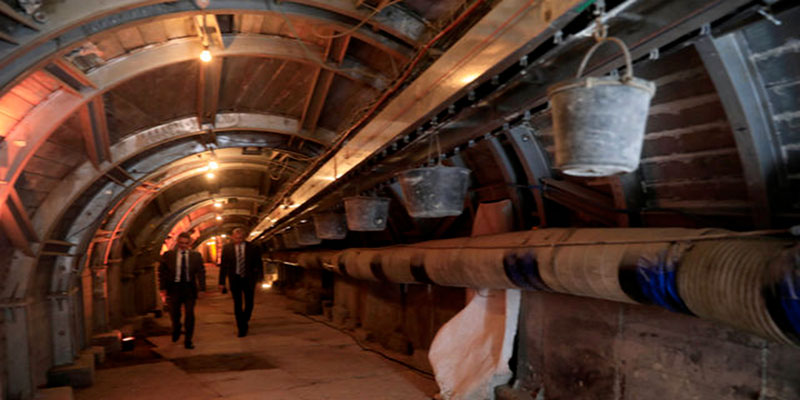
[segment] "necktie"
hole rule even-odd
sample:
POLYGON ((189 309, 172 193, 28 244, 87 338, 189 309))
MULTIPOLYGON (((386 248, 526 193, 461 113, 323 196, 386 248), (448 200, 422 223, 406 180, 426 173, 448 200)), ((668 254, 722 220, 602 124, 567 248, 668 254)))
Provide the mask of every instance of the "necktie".
POLYGON ((182 262, 181 271, 181 281, 183 282, 187 282, 189 281, 188 276, 188 263, 187 254, 185 250, 182 252, 182 256, 181 258, 182 262))
POLYGON ((236 244, 237 259, 236 272, 238 276, 244 276, 245 263, 245 259, 244 248, 243 244, 236 244))

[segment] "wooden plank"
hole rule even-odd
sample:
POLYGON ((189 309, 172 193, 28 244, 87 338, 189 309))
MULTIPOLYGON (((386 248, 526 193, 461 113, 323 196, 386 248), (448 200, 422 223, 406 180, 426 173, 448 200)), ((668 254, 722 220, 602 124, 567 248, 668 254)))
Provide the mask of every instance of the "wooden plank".
POLYGON ((13 92, 8 92, 0 100, 0 113, 4 114, 16 120, 20 120, 35 106, 32 104, 13 92))
POLYGON ((0 1, 0 13, 1 13, 22 24, 29 28, 34 30, 39 31, 39 25, 34 22, 31 18, 14 10, 11 6, 4 2, 0 1))

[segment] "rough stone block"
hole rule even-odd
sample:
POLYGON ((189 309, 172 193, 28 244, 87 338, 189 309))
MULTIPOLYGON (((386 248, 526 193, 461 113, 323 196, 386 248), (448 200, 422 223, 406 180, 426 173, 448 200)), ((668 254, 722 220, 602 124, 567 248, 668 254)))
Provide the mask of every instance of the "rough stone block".
POLYGON ((413 348, 411 343, 409 339, 404 335, 400 333, 396 332, 388 336, 388 337, 385 343, 382 343, 384 347, 388 349, 402 354, 411 355, 413 352, 413 348))
POLYGON ((113 353, 121 351, 121 345, 122 333, 118 330, 112 331, 96 335, 92 337, 91 346, 101 346, 105 348, 106 353, 113 353))
POLYGON ((55 367, 50 370, 48 374, 48 386, 58 386, 87 387, 93 385, 95 377, 95 356, 89 352, 82 352, 73 364, 55 367))
POLYGON ((49 388, 43 389, 39 389, 36 393, 33 398, 35 400, 74 400, 72 387, 68 386, 62 386, 60 387, 49 388))
POLYGON ((360 326, 359 322, 357 318, 356 318, 349 317, 344 320, 344 328, 350 330, 354 330, 360 326))
POLYGON ((94 355, 95 359, 95 364, 97 365, 102 364, 105 362, 106 352, 104 347, 102 346, 92 346, 87 350, 94 355))
POLYGON ((340 306, 334 306, 332 309, 332 319, 334 324, 339 325, 344 325, 346 320, 349 316, 349 311, 347 308, 340 306))
POLYGON ((144 316, 137 316, 126 319, 125 324, 121 330, 126 335, 134 335, 142 331, 143 327, 145 324, 145 320, 149 318, 144 316))

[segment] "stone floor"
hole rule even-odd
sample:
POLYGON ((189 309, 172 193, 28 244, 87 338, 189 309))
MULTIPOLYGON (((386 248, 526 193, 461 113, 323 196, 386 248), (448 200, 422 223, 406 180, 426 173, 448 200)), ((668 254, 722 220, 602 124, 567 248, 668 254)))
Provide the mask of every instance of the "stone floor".
MULTIPOLYGON (((285 297, 259 290, 248 337, 236 337, 231 296, 215 292, 204 293, 196 308, 195 350, 184 349, 182 341, 172 344, 169 335, 153 336, 137 341, 136 351, 108 361, 97 370, 96 383, 90 388, 76 390, 75 398, 81 400, 108 399, 274 399, 429 399, 438 391, 435 382, 376 354, 361 350, 350 337, 334 329, 287 310, 285 297)), ((159 323, 168 324, 168 316, 164 316, 159 323)))

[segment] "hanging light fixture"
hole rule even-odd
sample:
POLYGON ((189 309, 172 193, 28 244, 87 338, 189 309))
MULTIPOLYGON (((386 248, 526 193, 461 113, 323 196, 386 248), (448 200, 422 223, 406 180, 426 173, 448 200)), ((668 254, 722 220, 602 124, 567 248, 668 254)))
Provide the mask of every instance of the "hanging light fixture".
POLYGON ((200 56, 201 61, 205 62, 206 63, 210 62, 212 60, 212 56, 208 48, 208 46, 205 46, 203 50, 201 51, 200 56))
POLYGON ((205 63, 212 61, 212 56, 209 50, 209 42, 207 34, 206 21, 207 17, 205 14, 202 16, 203 20, 203 26, 201 34, 202 36, 203 49, 200 54, 200 60, 205 63))

